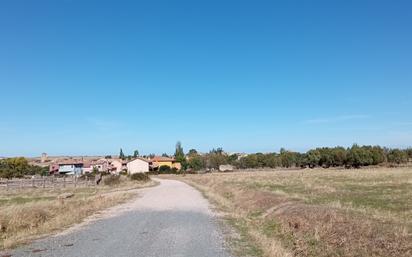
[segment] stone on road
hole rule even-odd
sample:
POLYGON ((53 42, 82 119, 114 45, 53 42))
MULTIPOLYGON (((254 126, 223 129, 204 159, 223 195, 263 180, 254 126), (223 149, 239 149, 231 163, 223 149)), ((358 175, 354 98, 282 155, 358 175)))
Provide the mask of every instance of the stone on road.
POLYGON ((207 202, 198 191, 184 183, 172 180, 158 180, 161 185, 141 190, 140 196, 134 200, 123 205, 109 209, 107 217, 93 221, 84 227, 55 236, 40 240, 28 245, 19 248, 11 252, 12 256, 54 256, 65 257, 84 256, 91 257, 95 256, 104 257, 134 256, 143 257, 229 257, 230 255, 225 247, 224 240, 216 220, 207 202))

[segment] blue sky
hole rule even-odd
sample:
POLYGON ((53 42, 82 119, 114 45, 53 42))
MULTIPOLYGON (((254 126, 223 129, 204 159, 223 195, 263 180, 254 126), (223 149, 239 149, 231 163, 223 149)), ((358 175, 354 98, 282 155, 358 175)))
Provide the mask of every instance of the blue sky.
POLYGON ((142 153, 172 153, 176 140, 181 140, 185 150, 193 148, 203 151, 222 146, 226 151, 254 152, 278 151, 280 147, 303 152, 311 147, 359 144, 377 144, 393 147, 412 146, 412 21, 410 1, 213 1, 88 1, 84 0, 60 1, 12 1, 0 2, 0 89, 1 95, 0 156, 38 156, 44 151, 52 155, 79 154, 116 154, 121 146, 127 154, 137 148, 142 153))

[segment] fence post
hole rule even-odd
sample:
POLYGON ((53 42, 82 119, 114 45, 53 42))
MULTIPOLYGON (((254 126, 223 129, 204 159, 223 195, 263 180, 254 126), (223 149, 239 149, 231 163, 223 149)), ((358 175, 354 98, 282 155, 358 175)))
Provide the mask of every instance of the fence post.
POLYGON ((66 177, 64 174, 63 181, 63 186, 65 189, 66 185, 66 177))

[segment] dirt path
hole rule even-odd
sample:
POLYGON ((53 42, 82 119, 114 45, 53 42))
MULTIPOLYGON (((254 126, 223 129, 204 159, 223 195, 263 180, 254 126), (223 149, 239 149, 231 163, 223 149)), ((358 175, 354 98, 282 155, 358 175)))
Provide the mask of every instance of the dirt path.
POLYGON ((224 241, 214 216, 207 202, 198 191, 181 182, 170 180, 158 180, 160 185, 152 188, 142 189, 139 197, 125 204, 111 208, 97 216, 94 216, 84 223, 56 236, 37 241, 32 244, 22 247, 9 253, 13 256, 89 256, 140 256, 148 257, 152 256, 161 257, 171 256, 178 257, 207 257, 229 257, 230 255, 224 245, 224 241))

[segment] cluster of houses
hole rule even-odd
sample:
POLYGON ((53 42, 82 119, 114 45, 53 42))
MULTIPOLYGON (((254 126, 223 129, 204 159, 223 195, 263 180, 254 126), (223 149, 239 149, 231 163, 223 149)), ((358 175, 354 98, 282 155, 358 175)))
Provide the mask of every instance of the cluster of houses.
POLYGON ((158 156, 151 158, 145 158, 137 157, 130 160, 114 159, 99 159, 94 161, 72 160, 67 160, 51 164, 49 167, 49 171, 51 175, 59 174, 60 175, 81 175, 93 172, 94 171, 111 173, 112 174, 118 174, 122 172, 127 172, 128 174, 141 173, 158 170, 162 166, 166 166, 180 170, 182 165, 173 158, 158 156))

